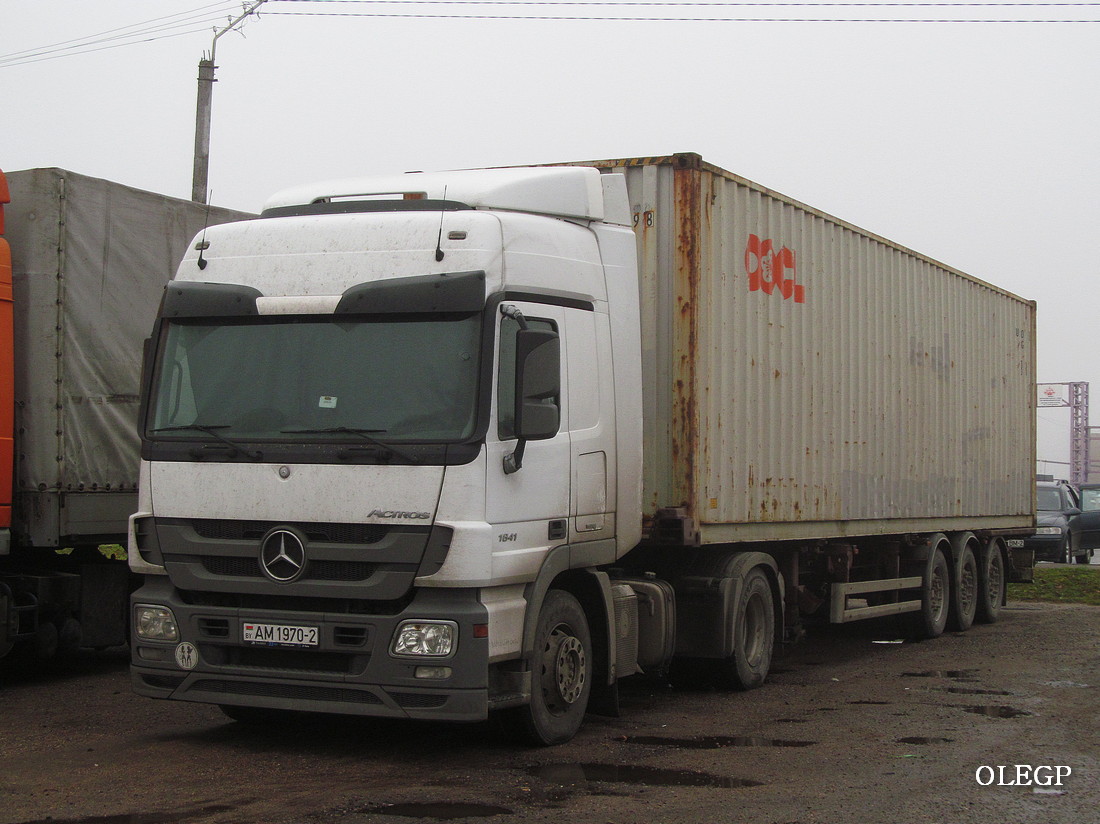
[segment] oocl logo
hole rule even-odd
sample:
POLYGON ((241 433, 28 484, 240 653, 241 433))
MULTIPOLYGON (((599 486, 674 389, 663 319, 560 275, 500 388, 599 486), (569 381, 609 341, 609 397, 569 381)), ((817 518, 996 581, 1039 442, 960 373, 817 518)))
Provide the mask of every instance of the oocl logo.
POLYGON ((749 291, 762 291, 769 296, 777 290, 784 300, 793 298, 794 303, 805 303, 805 287, 795 282, 796 270, 794 251, 784 246, 777 250, 771 239, 763 240, 755 234, 750 234, 745 252, 745 267, 749 280, 749 291))

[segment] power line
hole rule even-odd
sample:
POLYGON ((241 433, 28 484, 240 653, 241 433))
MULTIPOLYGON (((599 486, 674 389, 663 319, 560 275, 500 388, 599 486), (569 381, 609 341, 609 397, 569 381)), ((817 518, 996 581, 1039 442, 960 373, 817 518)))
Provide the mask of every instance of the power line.
MULTIPOLYGON (((413 6, 436 6, 476 8, 508 7, 513 9, 570 8, 612 9, 617 8, 716 8, 857 9, 861 8, 974 9, 1012 8, 1016 9, 1073 8, 1090 9, 1100 7, 1099 2, 794 2, 786 3, 754 2, 675 2, 669 0, 466 0, 274 0, 274 2, 322 5, 413 6)), ((527 21, 621 22, 641 22, 826 23, 911 23, 1018 24, 1064 24, 1099 23, 1100 19, 1049 18, 1001 19, 994 17, 900 17, 688 16, 659 16, 600 14, 518 13, 512 14, 490 13, 351 11, 280 11, 270 8, 266 13, 274 16, 527 21)), ((104 31, 99 33, 11 53, 0 55, 0 69, 190 35, 206 31, 238 6, 237 0, 221 0, 178 13, 104 31)))
POLYGON ((268 12, 271 16, 415 19, 503 20, 601 22, 650 22, 775 23, 868 23, 947 24, 1073 24, 1100 23, 1100 19, 1069 19, 1039 18, 1002 19, 992 18, 867 18, 845 17, 828 18, 820 17, 685 17, 574 15, 539 14, 535 15, 412 13, 352 12, 305 12, 279 11, 274 9, 268 12))
POLYGON ((929 17, 867 17, 771 15, 767 16, 665 16, 613 13, 613 9, 658 8, 723 9, 843 9, 892 8, 942 10, 949 9, 967 10, 1003 8, 1024 9, 1041 9, 1098 8, 1100 4, 1095 2, 969 2, 959 3, 937 2, 806 2, 772 3, 753 0, 746 2, 716 2, 708 0, 677 2, 669 0, 493 0, 274 0, 281 3, 372 6, 372 11, 339 11, 314 9, 299 11, 268 11, 272 15, 289 16, 430 19, 524 20, 652 22, 885 23, 1094 23, 1100 19, 1038 17, 1018 18, 933 16, 929 17), (484 11, 408 12, 391 10, 401 6, 434 6, 452 9, 480 9, 484 11), (598 9, 602 12, 575 14, 556 11, 563 8, 598 9), (488 10, 500 7, 511 8, 512 14, 488 10))
POLYGON ((221 0, 216 2, 181 12, 107 30, 99 33, 11 53, 0 56, 0 68, 38 62, 186 35, 209 30, 210 26, 223 20, 225 13, 238 5, 232 0, 221 0), (192 26, 181 32, 177 30, 188 26, 192 26))
POLYGON ((277 2, 377 5, 396 5, 419 4, 485 6, 497 5, 518 6, 632 6, 737 7, 816 7, 824 8, 845 7, 863 8, 868 7, 976 8, 989 7, 1099 7, 1100 2, 871 2, 703 2, 667 0, 340 0, 273 0, 277 2))

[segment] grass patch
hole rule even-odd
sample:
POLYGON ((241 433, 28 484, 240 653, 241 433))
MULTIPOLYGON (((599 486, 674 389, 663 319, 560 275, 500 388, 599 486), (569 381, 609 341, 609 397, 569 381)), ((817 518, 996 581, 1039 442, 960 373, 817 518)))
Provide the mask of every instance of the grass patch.
POLYGON ((1074 603, 1100 606, 1100 566, 1078 566, 1074 567, 1036 567, 1034 571, 1034 581, 1029 584, 1008 584, 1008 598, 1012 600, 1054 602, 1059 603, 1074 603))

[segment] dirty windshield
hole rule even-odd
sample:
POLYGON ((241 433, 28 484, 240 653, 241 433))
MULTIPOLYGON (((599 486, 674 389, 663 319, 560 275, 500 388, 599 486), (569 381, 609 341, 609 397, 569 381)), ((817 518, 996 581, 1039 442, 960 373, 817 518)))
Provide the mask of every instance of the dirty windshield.
POLYGON ((162 343, 149 427, 155 437, 183 437, 190 433, 215 430, 220 437, 241 440, 349 440, 357 432, 385 441, 459 441, 474 433, 479 362, 480 315, 470 314, 401 318, 264 317, 232 322, 172 322, 162 343))

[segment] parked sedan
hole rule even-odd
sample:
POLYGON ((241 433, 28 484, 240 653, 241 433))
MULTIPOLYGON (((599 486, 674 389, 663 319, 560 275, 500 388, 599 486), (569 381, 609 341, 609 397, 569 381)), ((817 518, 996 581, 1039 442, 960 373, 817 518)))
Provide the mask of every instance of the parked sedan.
POLYGON ((1083 511, 1080 494, 1075 486, 1063 481, 1039 481, 1037 485, 1037 530, 1033 536, 1025 540, 1025 547, 1034 549, 1036 560, 1087 564, 1100 544, 1100 487, 1090 491, 1088 497, 1089 511, 1083 511))

